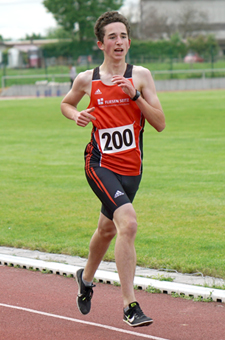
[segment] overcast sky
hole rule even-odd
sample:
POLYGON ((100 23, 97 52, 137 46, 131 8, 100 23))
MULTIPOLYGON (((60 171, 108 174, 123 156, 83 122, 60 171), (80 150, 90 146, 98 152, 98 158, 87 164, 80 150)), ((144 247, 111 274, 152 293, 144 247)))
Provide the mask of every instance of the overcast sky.
MULTIPOLYGON (((0 34, 4 39, 8 39, 17 40, 15 39, 25 38, 26 34, 30 35, 33 33, 38 34, 45 35, 49 28, 53 28, 57 26, 56 22, 52 14, 47 12, 47 10, 42 3, 43 0, 0 0, 0 34)), ((126 8, 130 3, 134 4, 138 4, 139 0, 125 0, 126 8)))

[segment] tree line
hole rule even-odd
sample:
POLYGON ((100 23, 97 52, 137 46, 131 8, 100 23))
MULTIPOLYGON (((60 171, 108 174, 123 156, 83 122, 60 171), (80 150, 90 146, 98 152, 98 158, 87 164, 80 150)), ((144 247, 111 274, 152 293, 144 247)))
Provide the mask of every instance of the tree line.
MULTIPOLYGON (((197 11, 191 6, 186 6, 182 11, 176 21, 170 22, 168 15, 162 15, 152 8, 148 15, 148 19, 138 24, 133 24, 131 20, 131 35, 132 41, 130 51, 130 56, 132 59, 144 57, 151 59, 184 57, 188 51, 194 51, 207 58, 218 53, 219 47, 217 42, 214 36, 209 34, 196 34, 204 29, 207 33, 207 24, 208 20, 207 13, 203 11, 197 11)), ((57 44, 45 46, 45 56, 50 57, 57 57, 61 56, 76 59, 81 55, 90 55, 96 59, 101 58, 101 52, 96 47, 96 43, 94 35, 94 25, 96 20, 103 12, 111 10, 119 10, 124 3, 124 0, 101 0, 97 1, 93 0, 44 0, 43 4, 54 16, 59 25, 58 29, 49 33, 51 38, 55 37, 60 38, 70 38, 72 42, 61 42, 57 44)), ((128 12, 128 20, 131 18, 128 12)))
MULTIPOLYGON (((150 60, 163 60, 167 58, 173 59, 178 58, 182 58, 190 51, 196 52, 206 59, 212 58, 212 52, 214 57, 218 54, 219 48, 217 41, 213 35, 200 35, 196 37, 190 37, 185 41, 183 41, 178 33, 176 33, 169 38, 171 39, 149 40, 142 40, 132 39, 129 55, 132 60, 144 58, 150 60)), ((46 58, 55 57, 63 57, 70 58, 76 61, 80 55, 91 55, 93 59, 98 60, 102 58, 102 52, 96 48, 96 42, 72 40, 73 41, 62 41, 61 42, 49 44, 44 46, 44 55, 46 58)))
MULTIPOLYGON (((162 15, 152 8, 147 19, 140 23, 133 23, 129 14, 127 15, 131 23, 131 35, 132 41, 129 55, 131 59, 138 59, 143 58, 151 60, 155 59, 176 58, 183 58, 189 50, 196 52, 205 58, 215 57, 220 49, 214 35, 195 33, 205 30, 207 33, 207 16, 206 12, 200 11, 195 11, 189 6, 183 10, 176 22, 169 22, 169 15, 162 15)), ((52 13, 58 24, 58 28, 49 30, 45 38, 54 38, 60 39, 58 43, 44 45, 43 50, 43 55, 45 58, 56 57, 65 57, 75 60, 81 55, 91 55, 93 59, 98 59, 102 58, 102 54, 96 46, 96 40, 94 34, 94 25, 97 19, 103 12, 111 10, 120 10, 125 0, 44 0, 43 3, 47 10, 52 13)), ((43 39, 44 37, 38 34, 26 35, 26 39, 43 39)))

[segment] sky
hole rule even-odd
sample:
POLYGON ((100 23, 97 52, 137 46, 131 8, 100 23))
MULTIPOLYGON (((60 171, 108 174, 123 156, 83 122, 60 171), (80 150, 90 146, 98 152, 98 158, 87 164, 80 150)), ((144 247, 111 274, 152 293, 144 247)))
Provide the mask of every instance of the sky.
MULTIPOLYGON (((34 33, 40 35, 45 36, 49 28, 57 28, 57 24, 52 14, 48 12, 44 5, 42 3, 43 0, 0 0, 0 34, 4 39, 17 40, 26 37, 26 34, 31 35, 34 33)), ((125 12, 130 4, 136 4, 140 1, 136 0, 124 0, 125 12)))

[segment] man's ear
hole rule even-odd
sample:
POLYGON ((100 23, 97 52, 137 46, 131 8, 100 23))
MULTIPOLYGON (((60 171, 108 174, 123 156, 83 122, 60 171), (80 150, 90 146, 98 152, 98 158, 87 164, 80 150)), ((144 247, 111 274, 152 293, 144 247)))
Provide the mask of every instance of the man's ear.
POLYGON ((131 39, 128 39, 129 43, 129 49, 131 45, 131 39))
POLYGON ((101 41, 97 41, 97 45, 100 50, 103 50, 104 49, 104 45, 101 41))

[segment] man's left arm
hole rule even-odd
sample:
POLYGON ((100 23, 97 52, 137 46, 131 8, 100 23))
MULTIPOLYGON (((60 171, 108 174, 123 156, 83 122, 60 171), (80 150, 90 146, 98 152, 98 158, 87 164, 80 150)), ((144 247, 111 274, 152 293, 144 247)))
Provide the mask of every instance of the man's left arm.
MULTIPOLYGON (((141 68, 140 74, 137 76, 140 81, 140 91, 142 95, 136 101, 136 102, 149 124, 153 126, 159 133, 166 127, 165 120, 165 116, 160 102, 156 92, 155 84, 150 71, 145 68, 141 68)), ((137 83, 139 83, 138 79, 137 83)))
POLYGON ((149 124, 153 126, 160 133, 165 127, 165 116, 161 104, 157 95, 155 85, 151 73, 148 69, 138 66, 134 66, 133 74, 133 78, 134 86, 132 84, 129 80, 121 76, 114 76, 112 79, 113 83, 115 83, 122 88, 124 92, 132 98, 134 98, 136 94, 136 90, 140 91, 141 94, 136 101, 136 103, 145 117, 149 124))

